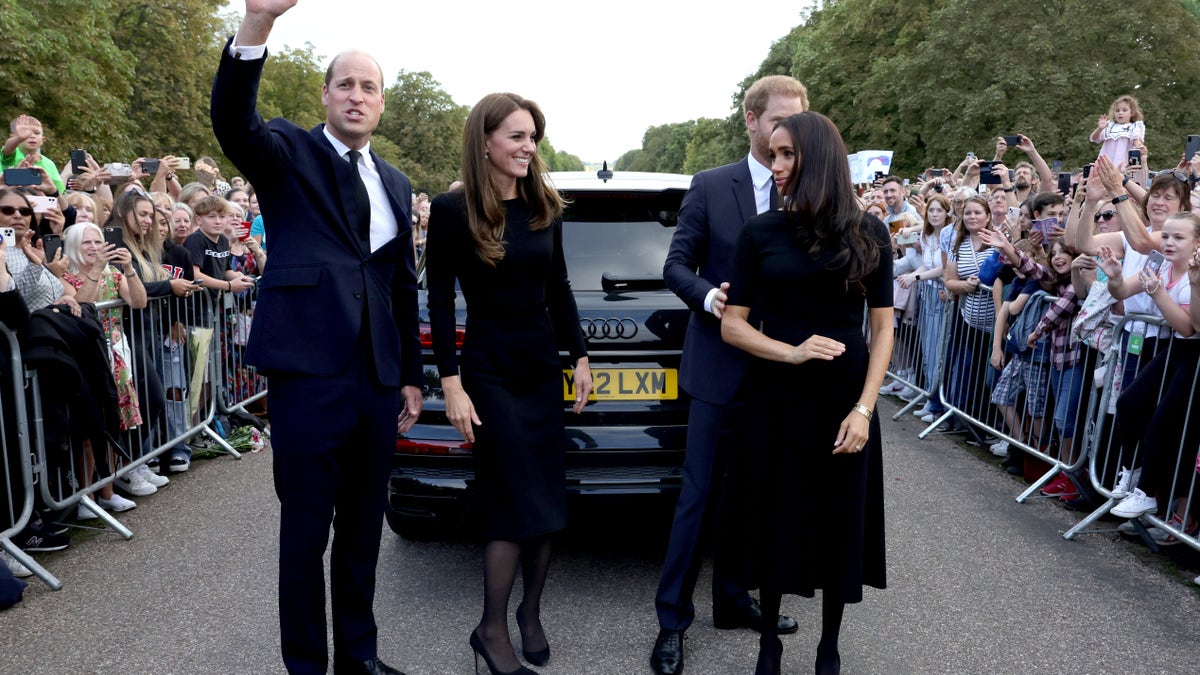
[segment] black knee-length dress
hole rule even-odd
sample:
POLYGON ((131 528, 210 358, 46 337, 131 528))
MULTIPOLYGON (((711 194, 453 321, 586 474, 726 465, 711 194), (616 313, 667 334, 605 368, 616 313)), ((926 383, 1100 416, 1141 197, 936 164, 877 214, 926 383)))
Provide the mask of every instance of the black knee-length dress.
POLYGON ((747 378, 750 424, 745 442, 735 455, 722 506, 722 535, 718 555, 723 556, 726 571, 750 588, 769 588, 779 592, 812 597, 817 587, 848 602, 861 601, 863 584, 881 588, 886 586, 881 441, 878 419, 871 419, 869 441, 860 453, 832 455, 838 429, 862 394, 868 366, 868 349, 864 334, 864 307, 892 307, 891 251, 887 227, 869 215, 863 223, 871 240, 882 246, 879 267, 859 283, 846 284, 846 270, 827 270, 834 253, 809 254, 810 243, 797 243, 795 226, 783 212, 775 210, 750 219, 739 236, 728 304, 752 307, 751 322, 761 321, 763 334, 796 346, 816 333, 845 343, 846 351, 831 361, 811 360, 797 366, 753 358, 747 378))
POLYGON ((481 500, 483 535, 490 540, 522 540, 562 530, 566 523, 565 450, 568 444, 564 423, 563 365, 559 355, 559 344, 570 353, 573 362, 587 353, 563 257, 561 221, 538 231, 530 231, 530 207, 521 199, 506 201, 505 257, 492 268, 477 255, 466 217, 464 193, 459 191, 437 195, 431 204, 426 250, 428 304, 433 346, 440 376, 460 375, 482 424, 474 428, 475 481, 481 500), (466 301, 467 317, 460 365, 455 348, 455 282, 456 278, 466 301))

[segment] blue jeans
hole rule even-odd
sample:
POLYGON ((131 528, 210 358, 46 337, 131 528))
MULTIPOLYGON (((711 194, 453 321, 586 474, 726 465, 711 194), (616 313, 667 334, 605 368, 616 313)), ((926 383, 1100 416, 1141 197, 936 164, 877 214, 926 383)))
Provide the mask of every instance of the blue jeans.
POLYGON ((1073 438, 1076 421, 1085 411, 1079 410, 1083 380, 1083 366, 1078 363, 1061 371, 1052 367, 1050 371, 1050 384, 1055 398, 1054 421, 1063 438, 1073 438))

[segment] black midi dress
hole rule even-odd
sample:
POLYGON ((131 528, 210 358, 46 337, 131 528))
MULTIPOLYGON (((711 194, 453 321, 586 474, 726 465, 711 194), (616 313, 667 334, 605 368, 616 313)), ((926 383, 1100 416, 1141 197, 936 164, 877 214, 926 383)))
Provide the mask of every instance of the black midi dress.
POLYGON ((877 418, 871 420, 869 440, 860 453, 832 455, 839 427, 861 397, 870 357, 864 335, 864 308, 892 307, 891 251, 888 231, 881 221, 867 215, 862 223, 870 239, 881 246, 879 267, 858 283, 847 283, 847 269, 828 270, 833 253, 810 254, 811 241, 797 242, 795 225, 782 211, 773 211, 751 218, 739 234, 728 304, 750 307, 764 334, 795 346, 817 334, 845 343, 846 351, 831 361, 811 360, 797 366, 753 358, 747 376, 750 422, 745 444, 736 452, 722 505, 720 555, 727 572, 746 586, 811 597, 817 588, 846 602, 861 601, 863 584, 885 588, 884 511, 880 428, 877 418))
POLYGON ((477 255, 466 217, 463 192, 451 192, 436 196, 431 204, 426 250, 428 304, 433 346, 440 376, 460 375, 482 424, 474 427, 475 486, 480 496, 483 535, 489 540, 519 541, 562 530, 566 522, 565 449, 569 442, 565 434, 563 369, 558 346, 568 351, 573 362, 587 353, 563 258, 561 221, 538 231, 530 231, 530 207, 521 199, 506 201, 505 257, 492 268, 477 255), (456 278, 466 301, 467 316, 460 364, 455 347, 455 282, 456 278))

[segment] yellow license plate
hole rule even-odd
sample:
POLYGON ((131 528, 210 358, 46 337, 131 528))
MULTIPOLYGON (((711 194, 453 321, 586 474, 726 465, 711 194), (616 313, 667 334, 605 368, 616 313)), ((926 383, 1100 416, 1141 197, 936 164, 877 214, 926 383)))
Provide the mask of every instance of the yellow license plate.
MULTIPOLYGON (((677 368, 591 368, 593 387, 589 400, 598 401, 633 401, 674 400, 678 398, 678 377, 677 368)), ((567 369, 564 373, 564 400, 571 401, 575 400, 573 370, 567 369)))

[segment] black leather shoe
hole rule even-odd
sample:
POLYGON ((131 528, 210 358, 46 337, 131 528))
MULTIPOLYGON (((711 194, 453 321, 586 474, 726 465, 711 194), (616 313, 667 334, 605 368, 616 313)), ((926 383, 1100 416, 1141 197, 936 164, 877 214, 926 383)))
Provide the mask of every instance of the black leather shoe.
POLYGON ((659 633, 650 657, 650 662, 653 672, 659 675, 679 675, 683 673, 684 659, 683 642, 685 638, 683 632, 665 629, 661 629, 659 633))
MULTIPOLYGON (((760 604, 756 599, 751 598, 748 605, 732 608, 714 608, 714 627, 723 630, 745 628, 749 628, 761 633, 763 619, 760 604)), ((798 629, 798 623, 792 618, 781 614, 778 619, 776 633, 781 635, 795 633, 798 629)))
POLYGON ((357 662, 335 662, 335 671, 336 675, 405 675, 402 672, 388 665, 377 657, 365 661, 357 662))

